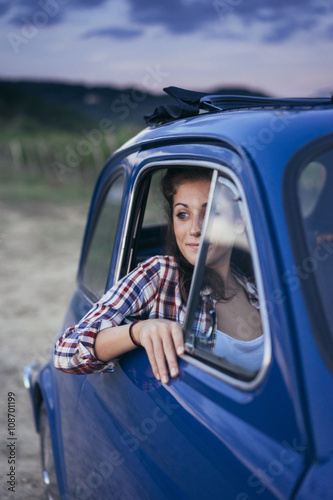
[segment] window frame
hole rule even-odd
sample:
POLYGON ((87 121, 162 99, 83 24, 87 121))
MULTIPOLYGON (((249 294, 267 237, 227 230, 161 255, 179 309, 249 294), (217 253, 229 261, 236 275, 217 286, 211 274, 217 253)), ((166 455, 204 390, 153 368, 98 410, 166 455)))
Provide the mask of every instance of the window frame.
MULTIPOLYGON (((296 266, 301 265, 305 258, 307 258, 309 250, 303 225, 303 219, 299 203, 290 203, 290 200, 298 200, 298 181, 300 174, 309 163, 319 156, 333 149, 333 132, 310 142, 297 151, 291 158, 287 164, 284 174, 283 181, 283 204, 287 227, 296 266)), ((317 283, 315 273, 310 273, 308 279, 299 281, 312 328, 313 335, 320 353, 327 367, 333 372, 333 339, 321 301, 317 283)))
MULTIPOLYGON (((264 353, 261 367, 254 378, 250 380, 243 380, 224 372, 193 356, 188 348, 182 357, 186 362, 215 377, 237 388, 250 391, 259 385, 263 379, 271 362, 271 337, 265 298, 262 274, 258 254, 254 232, 246 195, 240 180, 230 166, 210 160, 183 159, 179 158, 170 160, 164 158, 159 161, 149 161, 143 166, 134 182, 133 190, 130 195, 128 215, 125 223, 124 234, 126 235, 127 245, 123 245, 119 261, 123 264, 119 266, 118 277, 119 280, 121 270, 123 275, 124 271, 129 272, 131 257, 131 246, 136 235, 138 223, 140 215, 138 213, 134 218, 135 208, 140 198, 140 188, 145 177, 150 172, 175 166, 187 166, 206 167, 218 172, 216 177, 221 174, 232 181, 236 186, 240 193, 244 204, 244 210, 253 266, 258 292, 259 300, 261 304, 261 312, 264 340, 264 353), (123 265, 127 266, 126 271, 123 265)), ((184 326, 187 324, 187 314, 186 314, 184 326)), ((201 249, 197 255, 201 255, 201 249)), ((190 295, 188 305, 192 297, 190 295)))
POLYGON ((125 168, 122 165, 117 167, 107 179, 97 196, 96 205, 92 206, 89 224, 84 239, 83 251, 80 263, 78 277, 78 283, 80 288, 93 304, 103 296, 99 294, 84 281, 84 273, 87 260, 95 234, 98 222, 102 214, 106 199, 115 182, 121 177, 123 177, 123 189, 122 198, 120 204, 120 208, 119 215, 115 232, 115 237, 112 249, 110 253, 110 258, 106 278, 104 292, 108 287, 108 282, 112 260, 114 255, 115 244, 119 230, 119 222, 126 192, 127 177, 125 168))

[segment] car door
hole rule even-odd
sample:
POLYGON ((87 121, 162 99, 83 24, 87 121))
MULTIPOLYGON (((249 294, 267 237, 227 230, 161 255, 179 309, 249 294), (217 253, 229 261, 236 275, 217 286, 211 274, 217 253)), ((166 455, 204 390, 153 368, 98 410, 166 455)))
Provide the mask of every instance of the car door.
MULTIPOLYGON (((122 246, 118 260, 123 275, 139 260, 144 244, 138 240, 140 234, 149 235, 149 214, 161 212, 145 204, 152 192, 146 193, 154 183, 149 176, 176 165, 200 165, 214 170, 205 234, 203 238, 190 294, 184 328, 187 352, 179 362, 181 374, 166 386, 155 380, 144 350, 139 349, 122 356, 115 370, 96 373, 85 377, 76 411, 73 439, 72 459, 76 461, 69 487, 74 498, 165 499, 175 498, 190 499, 225 499, 248 500, 255 498, 290 498, 306 466, 308 444, 304 424, 298 410, 300 399, 288 336, 290 327, 285 303, 268 301, 271 292, 282 288, 274 247, 270 238, 269 218, 262 204, 255 176, 246 162, 230 149, 213 145, 188 144, 151 150, 138 155, 132 172, 138 172, 130 211, 124 229, 127 243, 122 246), (260 303, 260 320, 263 328, 264 346, 259 365, 250 369, 226 356, 217 355, 211 348, 209 328, 198 336, 193 326, 210 234, 216 233, 218 207, 223 201, 222 191, 227 184, 238 198, 246 225, 246 237, 240 246, 246 265, 254 275, 260 303)), ((163 222, 153 221, 160 229, 163 235, 163 222)), ((164 251, 157 241, 153 251, 164 251)))
MULTIPOLYGON (((123 207, 126 197, 126 171, 121 163, 113 166, 112 172, 105 177, 102 172, 93 197, 87 223, 78 275, 78 286, 73 296, 64 320, 63 331, 70 326, 77 323, 88 311, 92 305, 104 292, 108 280, 109 270, 113 268, 113 250, 119 245, 117 229, 124 214, 123 207)), ((76 419, 77 401, 84 385, 85 376, 69 375, 57 370, 52 365, 51 370, 51 381, 47 381, 46 376, 50 370, 46 370, 43 376, 43 384, 50 391, 52 402, 52 410, 56 410, 54 428, 59 435, 59 440, 55 441, 54 446, 59 447, 61 451, 59 461, 62 470, 58 473, 61 480, 59 487, 62 494, 64 488, 68 488, 74 498, 80 498, 76 491, 72 491, 73 482, 78 464, 76 452, 76 440, 82 439, 79 430, 80 426, 76 419)))

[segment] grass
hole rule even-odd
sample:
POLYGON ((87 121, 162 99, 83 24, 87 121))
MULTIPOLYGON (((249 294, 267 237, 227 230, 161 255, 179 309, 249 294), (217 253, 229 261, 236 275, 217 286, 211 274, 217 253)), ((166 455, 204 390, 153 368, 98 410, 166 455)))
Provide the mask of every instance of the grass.
POLYGON ((6 202, 36 202, 53 203, 71 205, 84 203, 85 204, 89 203, 92 193, 94 187, 86 184, 66 184, 59 187, 51 186, 46 183, 36 180, 26 179, 19 182, 12 180, 7 180, 0 183, 0 200, 6 202))
POLYGON ((57 203, 67 201, 74 203, 91 196, 92 191, 98 175, 107 158, 125 142, 138 132, 138 128, 130 124, 119 126, 112 134, 103 132, 96 126, 82 122, 77 124, 77 131, 46 128, 33 122, 28 127, 26 119, 21 122, 17 118, 6 125, 0 122, 0 199, 8 201, 12 200, 23 201, 51 201, 57 203))

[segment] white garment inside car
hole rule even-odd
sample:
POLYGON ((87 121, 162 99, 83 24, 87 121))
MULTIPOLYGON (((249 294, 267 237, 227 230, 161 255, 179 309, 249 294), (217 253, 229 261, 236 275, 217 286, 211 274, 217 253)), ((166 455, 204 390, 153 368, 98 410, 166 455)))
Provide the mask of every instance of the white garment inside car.
POLYGON ((264 336, 262 335, 255 339, 248 341, 239 340, 232 337, 219 330, 216 330, 216 334, 214 350, 214 354, 227 359, 231 363, 251 371, 257 371, 261 366, 263 357, 264 341, 264 336))

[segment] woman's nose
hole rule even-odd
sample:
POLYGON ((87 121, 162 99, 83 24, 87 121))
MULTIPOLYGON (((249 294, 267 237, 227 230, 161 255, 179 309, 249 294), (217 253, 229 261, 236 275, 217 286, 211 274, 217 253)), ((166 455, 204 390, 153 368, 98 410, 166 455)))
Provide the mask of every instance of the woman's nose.
POLYGON ((192 221, 191 230, 191 235, 196 236, 200 236, 201 234, 203 221, 201 217, 193 217, 192 221))

